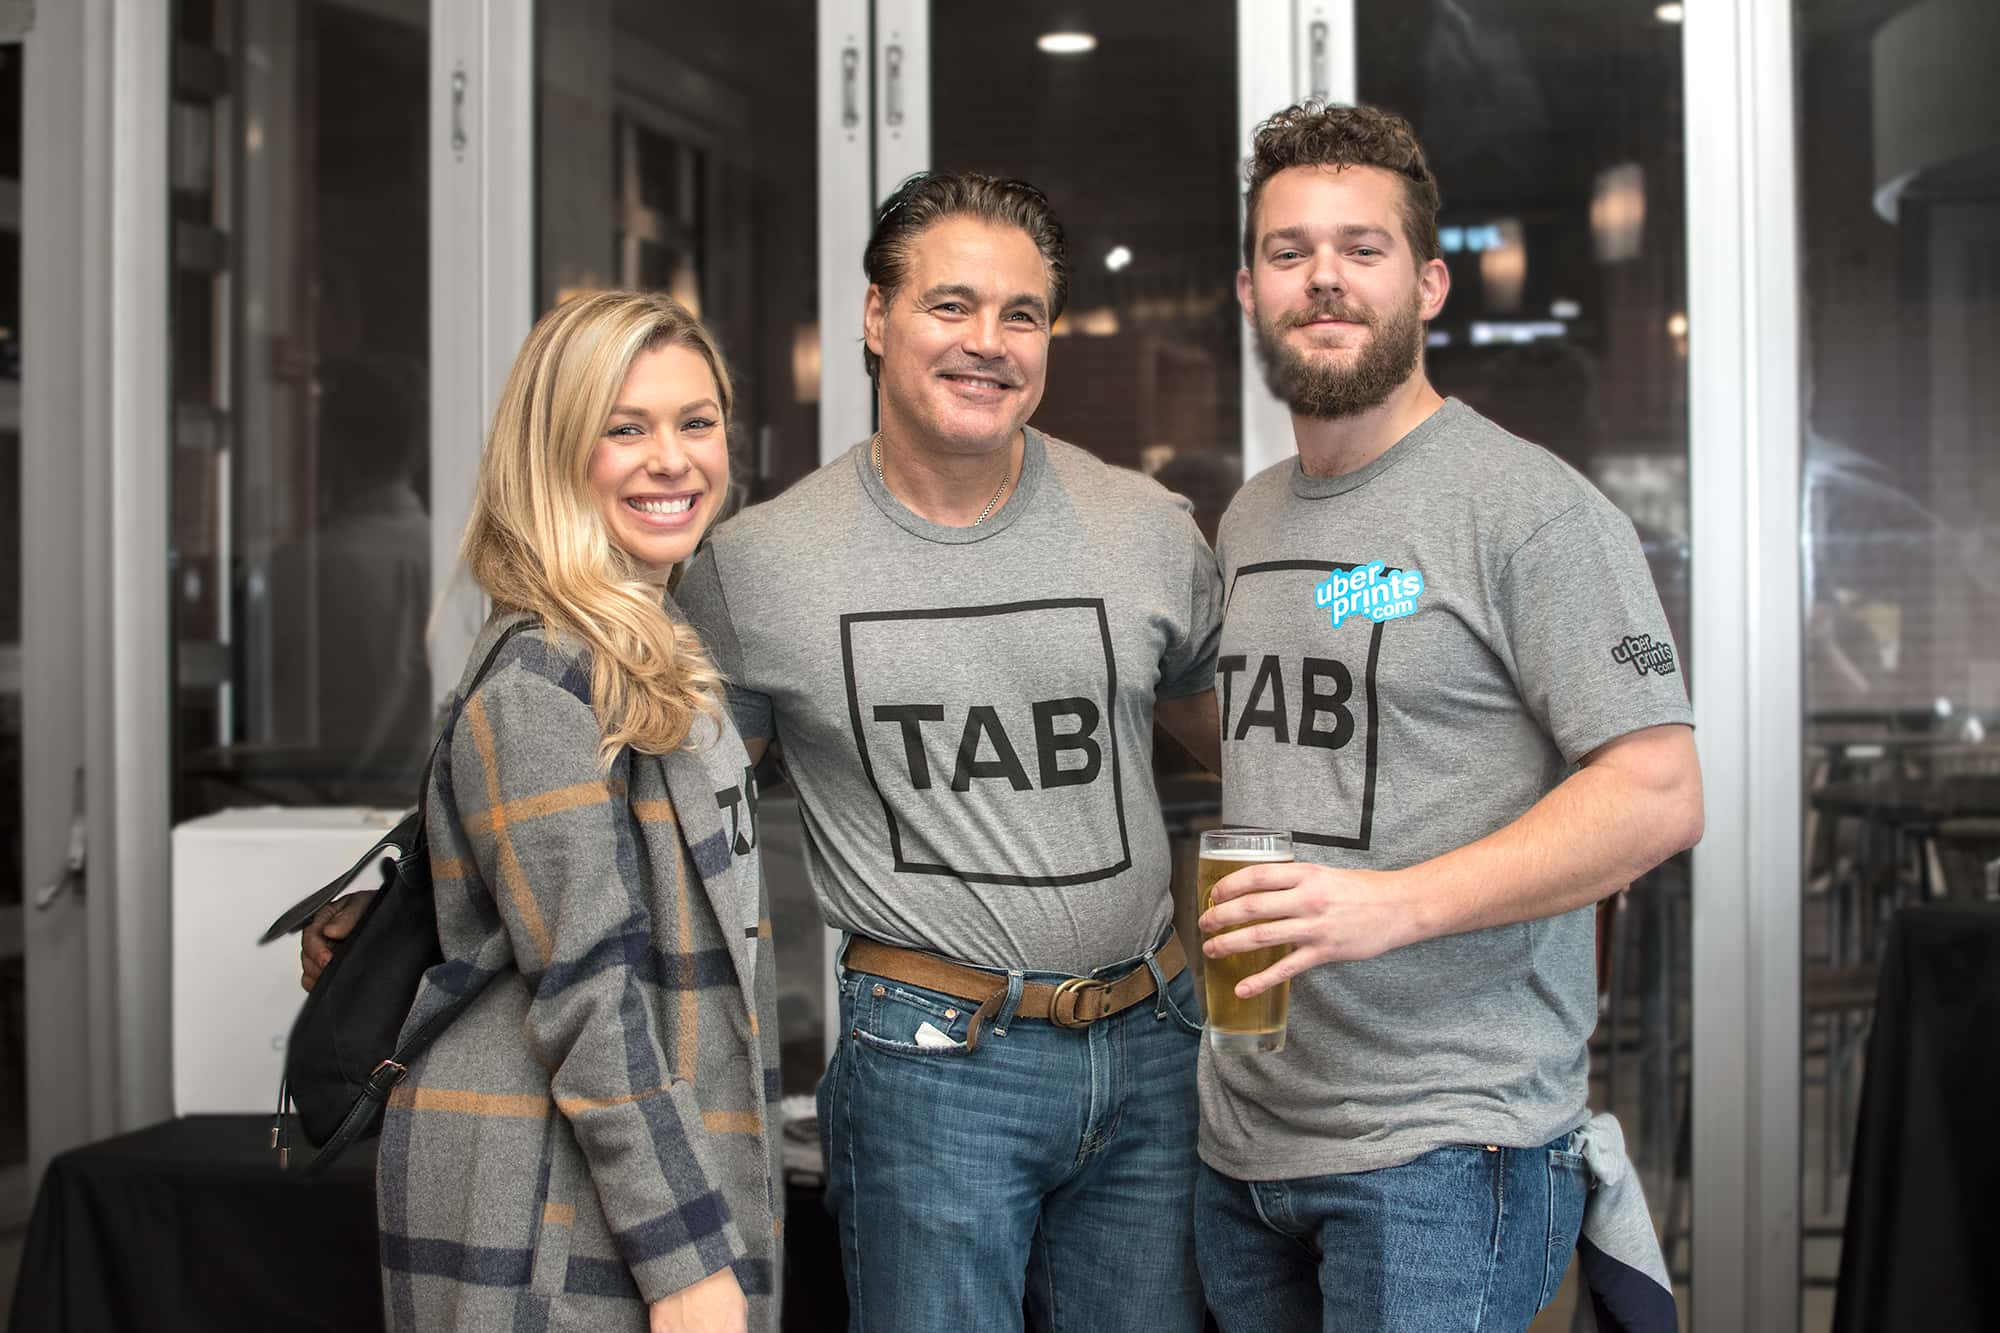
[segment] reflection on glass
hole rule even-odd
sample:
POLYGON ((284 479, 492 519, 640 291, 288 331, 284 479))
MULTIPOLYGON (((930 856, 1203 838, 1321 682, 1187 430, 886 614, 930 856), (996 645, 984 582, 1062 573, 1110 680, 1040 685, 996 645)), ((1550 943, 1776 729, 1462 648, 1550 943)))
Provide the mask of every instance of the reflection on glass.
POLYGON ((1797 4, 1803 381, 1801 502, 1805 668, 1804 1098, 1803 1322, 1808 1333, 1829 1327, 1841 1254, 1856 1125, 1881 959, 1897 912, 2000 898, 2000 617, 2000 481, 1992 462, 2000 410, 1991 363, 2000 339, 2000 137, 2000 106, 1986 56, 2000 36, 1993 10, 1975 0, 1886 0, 1863 6, 1804 0, 1797 4))
MULTIPOLYGON (((1453 284, 1443 315, 1430 326, 1426 358, 1434 384, 1579 469, 1633 520, 1685 663, 1700 656, 1687 637, 1689 535, 1681 29, 1656 17, 1651 6, 1554 6, 1523 0, 1366 0, 1356 10, 1359 97, 1410 117, 1425 146, 1444 196, 1439 235, 1453 284)), ((1591 1043, 1593 1106, 1620 1116, 1686 1315, 1691 1271, 1688 1113, 1691 884, 1683 855, 1650 873, 1599 908, 1600 1023, 1591 1043)), ((1536 1328, 1567 1329, 1575 1296, 1573 1276, 1536 1328)))
MULTIPOLYGON (((609 286, 664 288, 696 312, 716 336, 734 378, 738 401, 730 427, 735 497, 746 502, 769 497, 817 467, 821 345, 816 307, 815 34, 810 7, 771 0, 726 5, 592 0, 537 6, 539 302, 544 309, 573 292, 609 286)), ((760 774, 759 837, 777 949, 785 1093, 810 1094, 823 1064, 824 935, 804 867, 797 805, 774 763, 760 774)), ((835 338, 835 356, 855 355, 845 335, 835 338)))
POLYGON ((178 663, 176 819, 230 803, 299 802, 406 803, 430 739, 429 680, 423 640, 430 599, 428 492, 428 5, 412 0, 356 6, 325 0, 202 0, 178 5, 171 145, 174 288, 173 620, 178 663))
POLYGON ((931 26, 932 140, 935 167, 1021 177, 1044 189, 1066 229, 1073 275, 1068 313, 1056 326, 1046 392, 1034 424, 1115 464, 1144 470, 1191 499, 1208 536, 1240 481, 1240 315, 1229 278, 1240 262, 1236 199, 1227 184, 1237 177, 1234 5, 1135 5, 1099 0, 1062 9, 1062 28, 1093 41, 1038 44, 1051 30, 1050 14, 1033 6, 989 9, 971 23, 949 5, 935 5, 931 26))

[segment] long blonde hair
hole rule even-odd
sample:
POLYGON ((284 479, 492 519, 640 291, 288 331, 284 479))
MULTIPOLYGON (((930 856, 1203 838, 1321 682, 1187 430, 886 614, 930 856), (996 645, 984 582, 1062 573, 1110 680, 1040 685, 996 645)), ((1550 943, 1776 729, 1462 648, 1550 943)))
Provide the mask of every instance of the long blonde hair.
POLYGON ((551 309, 536 323, 510 371, 483 455, 472 510, 461 545, 461 558, 474 579, 498 605, 538 614, 550 629, 566 629, 590 648, 593 708, 602 730, 600 759, 607 767, 622 746, 662 755, 687 744, 696 714, 719 717, 722 679, 695 633, 662 611, 660 584, 614 543, 588 486, 591 455, 632 362, 642 352, 674 344, 702 354, 713 372, 725 424, 734 405, 730 379, 711 336, 685 307, 662 293, 605 290, 575 297, 551 309))

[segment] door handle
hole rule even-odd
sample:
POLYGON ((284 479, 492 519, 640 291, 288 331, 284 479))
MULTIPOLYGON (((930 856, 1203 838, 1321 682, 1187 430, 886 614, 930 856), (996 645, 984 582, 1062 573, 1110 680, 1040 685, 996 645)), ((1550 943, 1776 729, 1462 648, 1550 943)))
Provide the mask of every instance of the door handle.
POLYGON ((80 898, 83 894, 88 832, 85 816, 84 769, 79 765, 74 774, 73 812, 69 830, 65 857, 56 877, 35 891, 33 905, 37 911, 48 911, 64 892, 73 890, 80 898))
POLYGON ((885 60, 887 84, 886 91, 886 123, 894 128, 903 124, 902 80, 903 76, 903 48, 899 43, 889 44, 885 51, 885 60))
POLYGON ((843 49, 841 57, 842 75, 842 127, 851 130, 857 127, 860 120, 859 97, 859 65, 860 53, 855 45, 849 44, 843 49))

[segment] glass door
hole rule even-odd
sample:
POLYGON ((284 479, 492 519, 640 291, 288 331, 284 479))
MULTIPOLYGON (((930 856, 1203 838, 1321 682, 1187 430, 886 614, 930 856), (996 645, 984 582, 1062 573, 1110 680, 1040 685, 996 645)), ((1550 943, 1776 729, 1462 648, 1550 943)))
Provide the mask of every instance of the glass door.
MULTIPOLYGON (((2000 585, 2000 477, 1993 464, 2000 400, 1990 365, 2000 338, 2000 141, 1988 67, 2000 25, 1986 5, 1895 0, 1859 5, 1803 0, 1794 5, 1801 277, 1798 507, 1802 560, 1804 806, 1801 894, 1802 1330, 1819 1333, 1831 1326, 1844 1245, 1869 1243, 1852 1231, 1880 1214, 1851 1207, 1857 1123, 1864 1079, 1884 1124, 1899 1124, 1897 1108, 1949 1094, 1895 1081, 1918 1068, 1904 1054, 1950 1035, 1937 1011, 1899 998, 1895 1013, 1875 1009, 1892 929, 1926 916, 1950 922, 2000 898, 2000 623, 1991 613, 2000 585), (1870 1053, 1891 1061, 1871 1072, 1870 1053)), ((1878 1291, 1840 1291, 1842 1326, 1870 1326, 1909 1291, 1882 1282, 1878 1291)), ((1957 1326, 1978 1317, 1954 1304, 1928 1311, 1933 1327, 1957 1326)), ((1936 1057, 1946 1069, 1961 1062, 1945 1045, 1936 1057)))
MULTIPOLYGON (((1691 681, 1701 656, 1689 635, 1690 524, 1685 171, 1680 6, 1551 3, 1547 0, 1355 0, 1348 33, 1334 17, 1329 57, 1318 57, 1314 31, 1301 34, 1307 67, 1332 62, 1350 41, 1358 101, 1397 110, 1413 122, 1442 188, 1440 238, 1453 283, 1443 315, 1429 327, 1426 363, 1435 386, 1581 470, 1635 525, 1691 681)), ((1641 1176, 1683 1312, 1689 1309, 1692 1272, 1692 928, 1696 887, 1682 854, 1602 903, 1598 912, 1599 1023, 1590 1044, 1592 1108, 1616 1113, 1641 1176)), ((1574 1265, 1565 1288, 1535 1327, 1566 1330, 1578 1292, 1574 1265)))
MULTIPOLYGON (((699 315, 717 337, 735 382, 738 403, 730 428, 735 502, 766 499, 817 467, 821 459, 820 163, 815 138, 817 70, 824 44, 810 8, 777 0, 722 5, 600 0, 587 4, 540 4, 536 12, 536 313, 576 292, 615 285, 665 289, 699 315)), ((774 762, 762 769, 756 820, 777 940, 785 1092, 810 1095, 823 1064, 831 962, 803 862, 797 805, 774 762)), ((853 58, 825 52, 851 83, 844 100, 852 125, 831 127, 836 139, 862 134, 860 44, 848 39, 853 58)), ((850 315, 833 323, 825 338, 831 356, 860 373, 858 295, 850 315)), ((848 263, 859 273, 861 244, 856 239, 848 263)))
POLYGON ((1066 230, 1073 273, 1068 312, 1055 324, 1047 390, 1033 424, 1114 464, 1147 472, 1194 501, 1199 524, 1209 534, 1242 477, 1240 315, 1230 277, 1239 261, 1238 205, 1230 186, 1237 165, 1237 19, 1232 5, 1140 6, 1099 0, 1070 6, 1005 8, 972 15, 958 6, 935 3, 924 17, 928 55, 890 62, 883 78, 926 81, 920 101, 928 110, 929 161, 897 160, 896 171, 926 166, 1025 178, 1045 190, 1066 230))
POLYGON ((404 805, 428 746, 431 711, 425 636, 431 598, 429 438, 429 7, 420 0, 359 7, 323 0, 184 0, 178 7, 172 116, 174 457, 172 595, 177 651, 175 821, 236 804, 404 805))

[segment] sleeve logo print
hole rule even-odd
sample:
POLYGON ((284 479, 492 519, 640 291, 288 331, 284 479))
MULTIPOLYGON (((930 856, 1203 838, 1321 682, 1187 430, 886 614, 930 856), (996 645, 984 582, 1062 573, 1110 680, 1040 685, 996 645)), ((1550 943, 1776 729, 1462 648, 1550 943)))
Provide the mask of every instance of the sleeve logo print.
POLYGON ((1650 671, 1663 676, 1674 673, 1676 669, 1673 648, 1670 642, 1655 642, 1650 634, 1627 635, 1610 649, 1613 659, 1619 663, 1631 665, 1642 678, 1650 671))
POLYGON ((1375 560, 1358 565, 1350 570, 1336 570, 1315 588, 1316 605, 1330 613, 1332 627, 1338 628, 1349 615, 1359 613, 1378 624, 1414 614, 1425 586, 1421 571, 1389 569, 1383 560, 1375 560))

